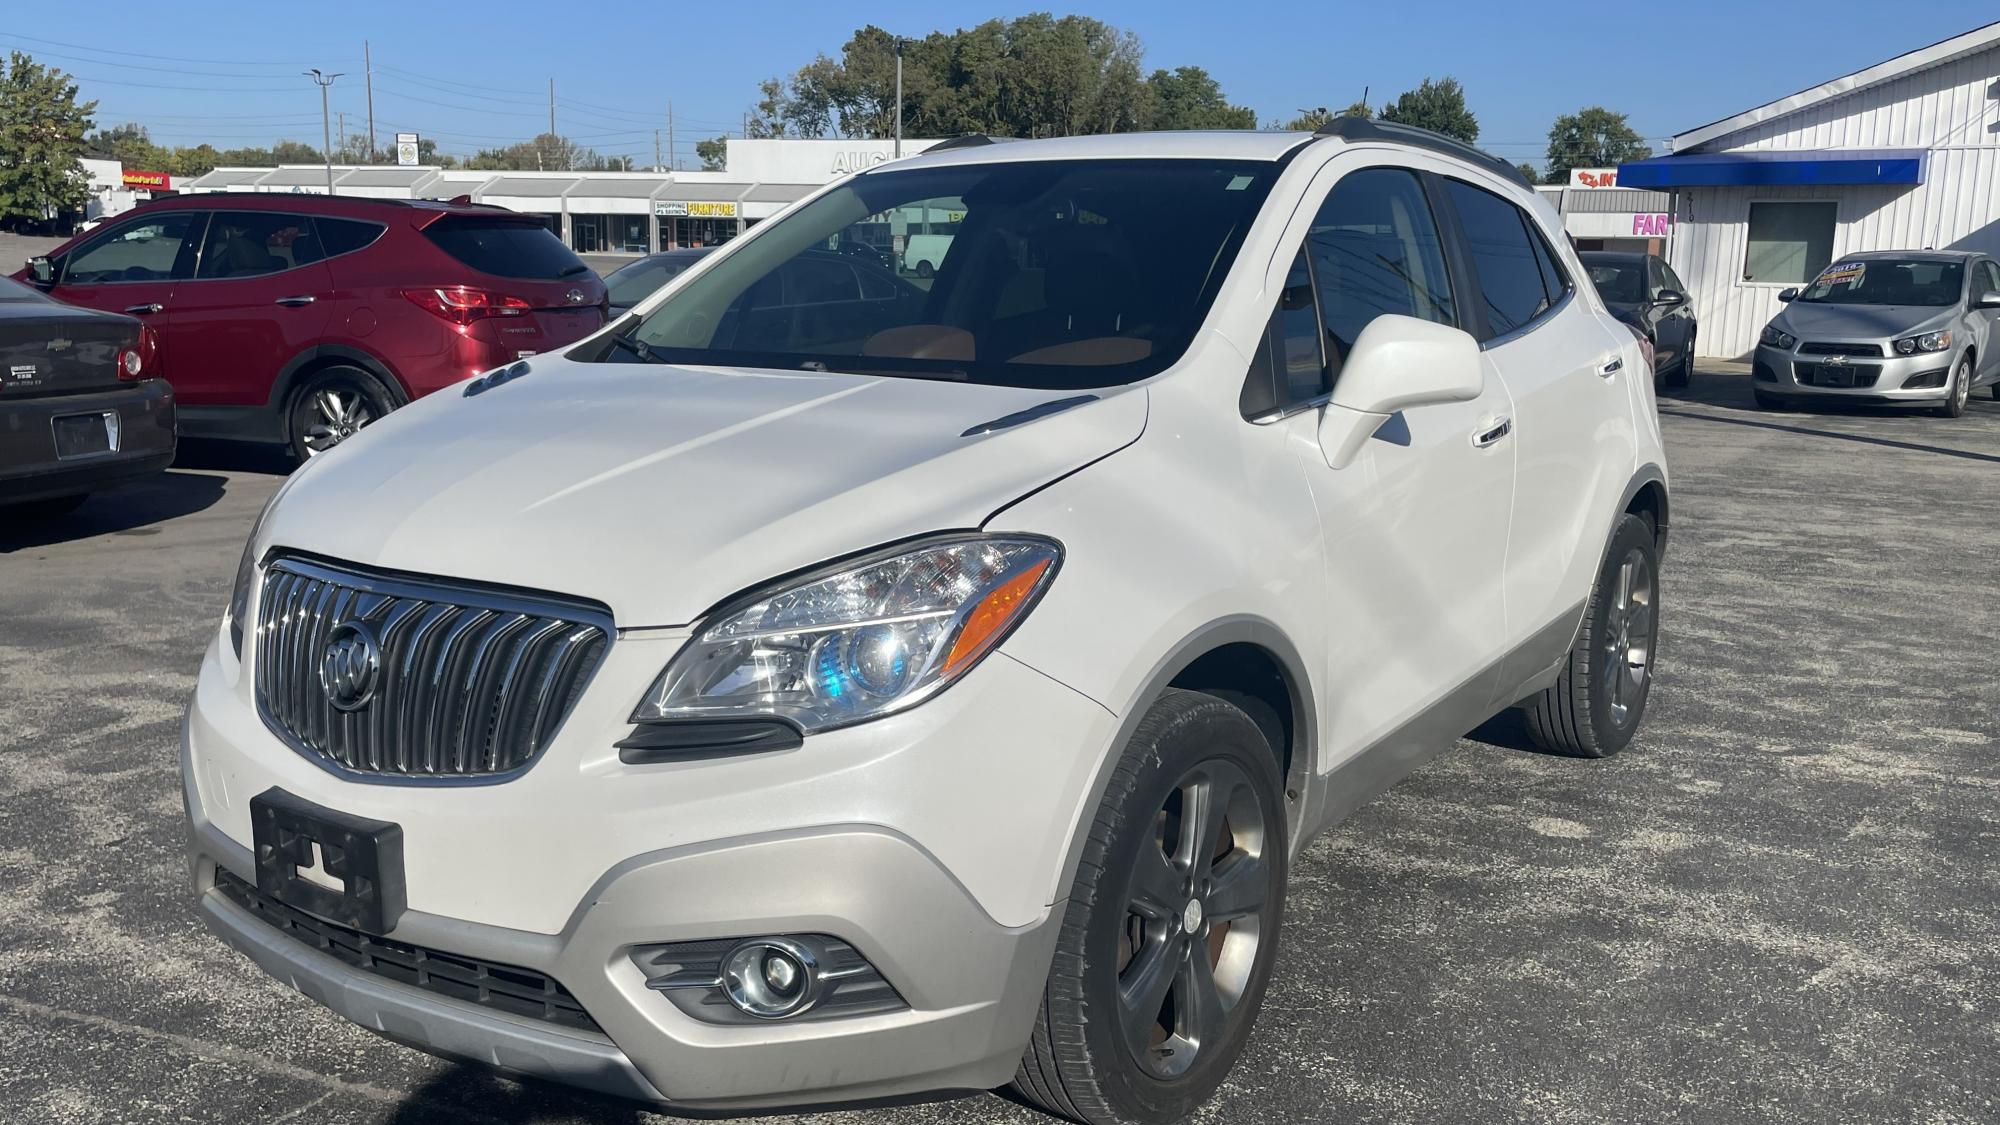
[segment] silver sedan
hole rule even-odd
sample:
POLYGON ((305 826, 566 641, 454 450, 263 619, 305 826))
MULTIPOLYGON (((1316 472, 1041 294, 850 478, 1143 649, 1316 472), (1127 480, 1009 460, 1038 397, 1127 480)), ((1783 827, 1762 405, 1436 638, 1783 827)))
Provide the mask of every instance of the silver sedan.
POLYGON ((1949 418, 1963 414, 1973 388, 1987 386, 2000 399, 2000 264, 1983 254, 1951 251, 1887 251, 1843 255, 1803 289, 1787 289, 1778 295, 1787 307, 1763 329, 1753 362, 1755 398, 1761 407, 1775 410, 1808 399, 1927 404, 1949 418))

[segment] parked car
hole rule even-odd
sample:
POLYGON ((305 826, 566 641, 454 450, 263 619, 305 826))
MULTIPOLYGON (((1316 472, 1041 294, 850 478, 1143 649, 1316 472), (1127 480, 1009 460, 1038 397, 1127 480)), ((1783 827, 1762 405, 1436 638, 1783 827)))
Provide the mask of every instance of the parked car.
MULTIPOLYGON (((867 258, 840 251, 811 250, 802 252, 775 273, 771 282, 750 294, 746 308, 753 310, 774 307, 793 308, 833 302, 850 303, 861 299, 922 301, 924 291, 867 258)), ((610 313, 614 318, 625 313, 718 247, 676 249, 653 254, 621 267, 606 279, 610 313)))
POLYGON ((1057 1114, 1089 1122, 1171 1122, 1213 1093, 1245 1044, 1272 970, 1290 861, 1308 841, 1496 712, 1518 703, 1539 746, 1596 757, 1627 747, 1648 704, 1669 513, 1663 454, 1638 341, 1610 315, 1562 239, 1559 219, 1508 164, 1431 133, 1344 118, 1317 134, 1171 133, 1019 142, 996 154, 966 140, 860 173, 758 228, 588 342, 521 362, 403 410, 296 474, 255 525, 183 729, 194 891, 207 924, 269 971, 350 1018, 431 1050, 695 1112, 728 1113, 1002 1086, 1057 1114), (758 308, 751 299, 867 217, 932 206, 964 212, 953 249, 918 302, 858 293, 758 308))
POLYGON ((28 287, 0 277, 0 523, 59 514, 74 508, 93 492, 164 470, 176 454, 174 392, 153 370, 154 344, 137 319, 63 305, 28 287))
POLYGON ((953 241, 954 235, 947 233, 918 233, 907 235, 902 260, 904 270, 921 278, 929 279, 940 266, 953 241))
POLYGON ((1993 328, 2000 315, 2000 265, 1984 254, 1948 251, 1885 251, 1845 255, 1803 289, 1787 288, 1778 294, 1786 306, 1762 331, 1753 362, 1754 397, 1760 408, 1780 410, 1796 403, 1837 401, 1929 405, 1946 418, 1963 415, 1974 388, 1986 385, 2000 399, 2000 335, 1993 328))
POLYGON ((1692 297, 1669 265, 1658 255, 1637 252, 1587 251, 1578 255, 1597 291, 1613 314, 1635 327, 1650 344, 1654 355, 1656 389, 1687 387, 1693 374, 1697 326, 1692 297))
POLYGON ((158 367, 178 395, 184 434, 285 443, 300 460, 323 451, 415 398, 529 355, 576 342, 603 324, 603 282, 535 218, 484 205, 297 195, 198 194, 148 202, 62 245, 15 276, 70 304, 142 316, 158 335, 158 367))

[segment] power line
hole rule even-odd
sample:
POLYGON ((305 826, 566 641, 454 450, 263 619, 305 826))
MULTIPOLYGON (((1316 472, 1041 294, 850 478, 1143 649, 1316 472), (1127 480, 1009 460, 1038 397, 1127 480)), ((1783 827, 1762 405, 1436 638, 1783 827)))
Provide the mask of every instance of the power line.
MULTIPOLYGON (((235 59, 215 59, 193 58, 118 50, 45 39, 16 32, 8 32, 10 38, 95 53, 176 62, 215 65, 268 67, 293 65, 306 60, 291 60, 248 63, 235 59)), ((265 75, 260 77, 278 77, 275 75, 265 75)))

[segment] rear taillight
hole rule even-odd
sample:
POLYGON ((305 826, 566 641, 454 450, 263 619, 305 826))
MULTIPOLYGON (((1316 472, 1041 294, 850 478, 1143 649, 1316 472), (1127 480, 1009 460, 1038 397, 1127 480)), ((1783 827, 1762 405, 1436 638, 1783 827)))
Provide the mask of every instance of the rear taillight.
POLYGON ((141 325, 141 334, 136 345, 120 349, 117 355, 117 377, 122 381, 138 381, 150 377, 157 351, 157 340, 152 327, 141 325))
POLYGON ((516 317, 528 314, 534 307, 525 299, 466 286, 449 286, 402 290, 403 296, 430 313, 457 324, 466 325, 480 319, 491 317, 516 317))

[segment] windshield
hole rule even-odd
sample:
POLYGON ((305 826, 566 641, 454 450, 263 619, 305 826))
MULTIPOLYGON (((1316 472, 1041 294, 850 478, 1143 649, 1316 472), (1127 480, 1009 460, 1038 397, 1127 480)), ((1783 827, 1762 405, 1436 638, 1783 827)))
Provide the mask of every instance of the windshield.
POLYGON ((1802 302, 1859 305, 1947 306, 1958 303, 1962 289, 1963 263, 1954 261, 1911 259, 1863 259, 1836 263, 1823 272, 1797 299, 1802 302))
POLYGON ((609 304, 615 307, 628 308, 639 303, 674 277, 699 261, 702 255, 689 253, 654 255, 622 267, 605 278, 609 304))
POLYGON ((1015 161, 873 172, 835 188, 741 244, 610 343, 598 359, 625 362, 635 357, 674 363, 860 372, 1047 388, 1096 387, 1126 383, 1163 370, 1185 350, 1278 170, 1275 163, 1184 160, 1015 161))
POLYGON ((1643 260, 1624 262, 1595 259, 1585 256, 1583 260, 1591 280, 1604 300, 1618 303, 1635 304, 1646 300, 1646 272, 1643 260))

